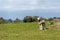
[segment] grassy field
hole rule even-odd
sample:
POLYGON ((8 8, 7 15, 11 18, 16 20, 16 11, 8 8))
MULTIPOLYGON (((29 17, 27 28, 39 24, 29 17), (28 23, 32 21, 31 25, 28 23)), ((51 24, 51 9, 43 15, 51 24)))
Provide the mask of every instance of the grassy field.
POLYGON ((45 30, 39 30, 38 23, 34 22, 36 23, 25 23, 13 24, 0 24, 0 40, 60 40, 60 30, 56 30, 55 28, 56 27, 48 24, 45 26, 49 29, 45 30))

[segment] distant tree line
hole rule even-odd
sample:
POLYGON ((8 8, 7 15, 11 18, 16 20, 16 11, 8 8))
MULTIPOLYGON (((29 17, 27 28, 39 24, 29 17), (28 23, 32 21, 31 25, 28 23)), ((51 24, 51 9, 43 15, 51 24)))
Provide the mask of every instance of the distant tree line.
POLYGON ((11 19, 6 20, 2 17, 0 17, 0 24, 9 23, 9 24, 14 23, 20 23, 20 19, 16 18, 14 21, 11 19))
MULTIPOLYGON (((20 23, 22 21, 18 18, 14 19, 16 20, 8 19, 7 21, 2 17, 0 17, 0 24, 9 23, 20 23)), ((29 22, 37 22, 37 18, 40 16, 25 16, 23 20, 23 22, 26 22, 24 23, 29 22)), ((46 20, 50 22, 52 22, 53 19, 60 19, 60 18, 56 17, 45 19, 47 18, 40 17, 41 19, 42 21, 42 19, 46 20)))

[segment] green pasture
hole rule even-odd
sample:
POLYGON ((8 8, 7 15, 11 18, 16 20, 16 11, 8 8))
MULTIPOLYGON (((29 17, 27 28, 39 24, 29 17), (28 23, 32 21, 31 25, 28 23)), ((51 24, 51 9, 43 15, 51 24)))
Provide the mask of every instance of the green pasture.
POLYGON ((46 26, 47 30, 39 30, 39 26, 38 23, 34 22, 30 23, 23 23, 11 24, 0 24, 0 40, 60 40, 60 30, 55 29, 55 25, 49 25, 47 22, 46 26))

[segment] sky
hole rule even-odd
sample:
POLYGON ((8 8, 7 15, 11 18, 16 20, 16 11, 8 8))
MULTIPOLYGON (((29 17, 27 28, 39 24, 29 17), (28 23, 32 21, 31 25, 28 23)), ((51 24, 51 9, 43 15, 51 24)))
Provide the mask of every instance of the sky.
POLYGON ((20 18, 18 19, 23 19, 25 15, 26 16, 40 16, 48 18, 51 17, 60 17, 60 0, 0 0, 0 17, 2 17, 6 19, 10 19, 9 18, 13 19, 20 18))

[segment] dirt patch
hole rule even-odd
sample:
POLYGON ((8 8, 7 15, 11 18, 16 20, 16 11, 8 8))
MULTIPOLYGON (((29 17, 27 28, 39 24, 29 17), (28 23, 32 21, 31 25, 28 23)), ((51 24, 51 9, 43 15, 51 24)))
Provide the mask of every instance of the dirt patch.
POLYGON ((56 22, 55 21, 56 29, 60 30, 60 22, 56 22))

